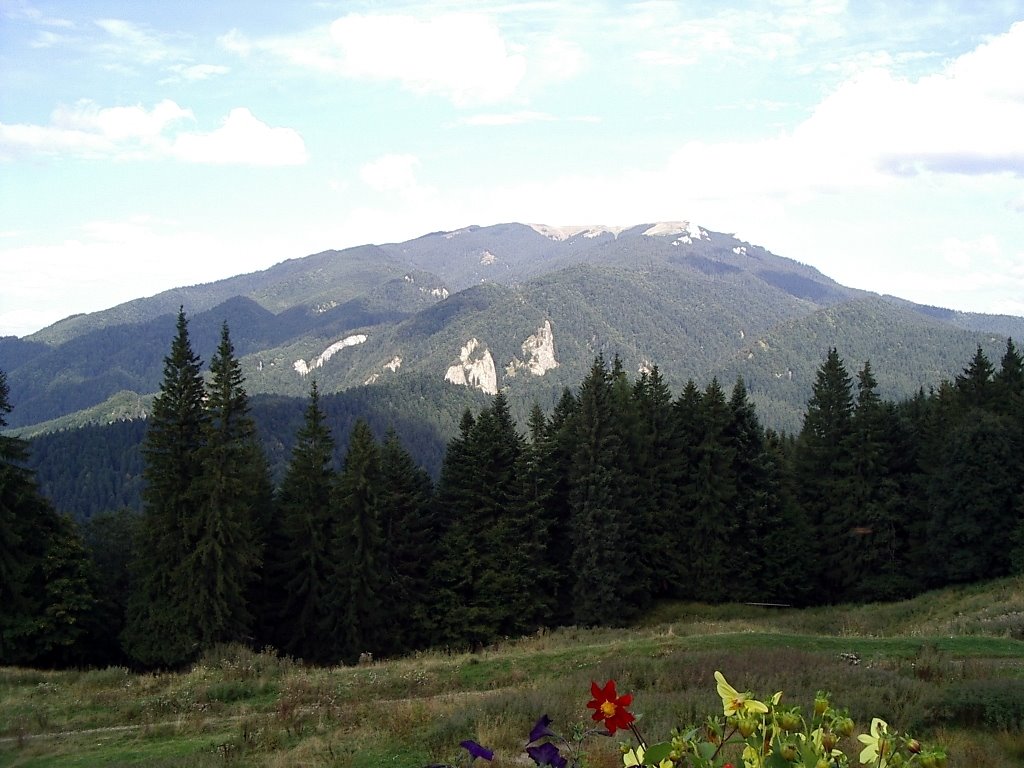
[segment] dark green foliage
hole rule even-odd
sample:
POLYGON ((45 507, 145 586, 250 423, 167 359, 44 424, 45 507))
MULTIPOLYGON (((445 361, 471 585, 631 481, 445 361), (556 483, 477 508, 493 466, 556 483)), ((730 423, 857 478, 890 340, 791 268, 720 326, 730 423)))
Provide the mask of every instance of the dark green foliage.
POLYGON ((850 440, 853 412, 852 384, 837 350, 833 347, 819 370, 796 447, 795 465, 798 499, 805 510, 811 527, 816 533, 814 544, 812 573, 820 591, 818 598, 827 603, 842 602, 848 598, 844 590, 849 586, 842 559, 855 528, 848 495, 851 472, 850 440))
POLYGON ((545 562, 546 526, 539 521, 540 510, 523 499, 522 462, 524 443, 511 418, 506 400, 501 393, 475 418, 465 414, 459 436, 450 445, 438 488, 438 514, 443 516, 437 568, 438 587, 438 639, 445 643, 478 645, 504 635, 519 634, 537 625, 544 612, 542 596, 537 594, 538 572, 545 562))
POLYGON ((342 470, 335 482, 331 500, 332 534, 328 551, 329 569, 324 599, 324 618, 319 627, 334 657, 353 663, 362 653, 377 651, 387 643, 385 636, 388 624, 383 612, 385 585, 385 553, 379 515, 379 496, 381 489, 380 455, 379 448, 367 424, 358 420, 350 438, 342 470))
POLYGON ((181 618, 198 647, 205 649, 219 643, 244 641, 250 638, 253 618, 248 606, 249 591, 255 581, 261 559, 272 491, 267 467, 250 413, 242 376, 227 329, 224 324, 219 347, 211 363, 211 379, 205 404, 205 432, 198 454, 200 469, 193 482, 198 506, 184 519, 186 553, 175 576, 179 586, 188 597, 181 618))
POLYGON ((201 501, 196 482, 202 472, 200 452, 207 434, 208 416, 203 405, 205 393, 200 360, 192 350, 184 310, 179 310, 176 335, 164 365, 164 378, 159 395, 154 401, 143 448, 145 467, 144 509, 133 571, 133 592, 128 608, 125 645, 133 657, 146 664, 176 665, 194 657, 199 651, 198 640, 181 621, 190 597, 177 575, 179 567, 189 554, 189 523, 201 501))
MULTIPOLYGON (((822 362, 798 437, 765 431, 742 377, 728 396, 715 378, 702 390, 691 380, 675 400, 657 367, 630 381, 620 357, 609 367, 599 355, 576 392, 566 389, 547 418, 539 405, 530 410, 524 439, 503 392, 476 413, 467 408, 444 454, 437 489, 392 428, 381 443, 371 422, 357 418, 355 401, 343 401, 341 423, 351 418, 342 471, 337 473, 330 418, 314 382, 303 420, 287 409, 268 422, 296 434, 260 442, 226 326, 204 387, 182 312, 145 444, 145 514, 96 514, 80 536, 36 490, 23 441, 0 437, 0 592, 0 659, 40 664, 119 663, 124 657, 114 640, 127 601, 124 635, 130 657, 147 665, 178 665, 219 641, 271 642, 288 654, 319 662, 354 661, 364 652, 388 657, 433 644, 467 648, 557 624, 620 624, 636 618, 657 598, 808 604, 895 599, 932 587, 1006 575, 1024 564, 1024 363, 1011 340, 996 371, 980 348, 959 378, 898 404, 883 398, 870 362, 851 380, 835 347, 822 362), (288 455, 272 509, 263 445, 288 455)), ((0 421, 10 412, 5 378, 0 378, 0 421)))
POLYGON ((82 537, 97 574, 96 607, 97 630, 90 653, 90 661, 99 665, 123 664, 128 659, 121 648, 119 637, 124 628, 126 610, 130 595, 130 571, 140 519, 139 515, 131 510, 123 509, 114 512, 104 512, 93 516, 81 525, 82 537))
POLYGON ((329 654, 327 643, 318 630, 326 620, 326 607, 323 602, 330 568, 329 552, 333 529, 331 498, 335 477, 333 464, 334 442, 320 406, 319 392, 315 380, 311 384, 304 424, 299 429, 288 467, 277 493, 277 512, 269 537, 266 573, 267 624, 270 639, 285 652, 310 660, 325 660, 329 654))
POLYGON ((572 526, 573 619, 583 625, 624 623, 639 613, 650 599, 637 547, 630 545, 642 542, 645 531, 636 527, 635 505, 630 507, 635 491, 630 474, 629 429, 634 417, 623 397, 618 366, 610 372, 603 359, 598 356, 579 389, 579 408, 574 424, 575 451, 570 474, 570 503, 572 526), (624 412, 616 410, 616 406, 627 408, 624 412))
POLYGON ((767 435, 761 426, 742 379, 737 379, 729 401, 730 421, 724 438, 732 450, 732 474, 736 483, 735 511, 737 528, 730 542, 729 559, 738 564, 728 567, 728 599, 755 602, 783 603, 797 601, 797 589, 806 580, 807 565, 799 555, 809 545, 809 531, 797 514, 784 483, 787 472, 781 442, 776 435, 767 435))
MULTIPOLYGON (((34 476, 23 466, 28 454, 26 445, 18 438, 0 435, 0 664, 47 665, 78 663, 85 659, 90 632, 94 629, 97 579, 78 531, 69 519, 58 514, 37 489, 34 476)), ((6 375, 0 370, 0 428, 6 426, 6 415, 12 411, 6 375)))
POLYGON ((431 510, 432 484, 426 471, 417 466, 394 432, 389 431, 380 447, 380 491, 378 495, 380 526, 384 544, 384 584, 382 590, 382 613, 387 619, 389 630, 380 637, 379 646, 383 654, 393 655, 427 646, 433 621, 429 611, 430 598, 429 567, 434 546, 431 510))

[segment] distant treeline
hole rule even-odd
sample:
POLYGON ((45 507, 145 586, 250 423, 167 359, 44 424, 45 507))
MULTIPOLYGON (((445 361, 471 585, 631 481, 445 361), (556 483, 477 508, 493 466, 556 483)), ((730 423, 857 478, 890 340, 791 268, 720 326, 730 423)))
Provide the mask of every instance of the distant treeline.
MULTIPOLYGON (((226 325, 206 378, 191 348, 186 317, 182 312, 139 453, 142 515, 127 510, 99 512, 77 527, 39 493, 22 441, 3 436, 0 452, 0 663, 55 665, 126 663, 149 667, 183 665, 217 643, 242 642, 322 663, 354 662, 363 652, 385 657, 428 647, 467 648, 552 625, 625 625, 661 599, 819 604, 897 599, 931 588, 1024 572, 1024 360, 1010 339, 997 368, 980 349, 956 379, 900 403, 880 399, 870 362, 851 377, 836 348, 829 351, 818 373, 799 434, 787 437, 763 428, 741 379, 727 393, 716 379, 701 390, 692 381, 674 396, 656 368, 631 381, 619 361, 598 357, 576 391, 567 390, 549 414, 536 406, 522 435, 502 393, 462 415, 457 435, 446 444, 436 481, 411 455, 393 430, 381 435, 354 417, 340 468, 335 463, 336 444, 315 383, 277 474, 259 436, 226 325)), ((11 410, 6 382, 0 371, 0 418, 11 410)))

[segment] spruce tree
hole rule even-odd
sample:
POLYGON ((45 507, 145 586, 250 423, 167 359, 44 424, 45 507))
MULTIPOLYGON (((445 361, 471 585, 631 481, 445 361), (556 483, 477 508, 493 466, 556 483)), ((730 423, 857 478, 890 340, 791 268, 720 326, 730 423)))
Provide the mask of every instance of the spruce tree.
MULTIPOLYGON (((58 514, 47 499, 40 494, 33 473, 24 466, 29 454, 27 444, 19 438, 0 434, 0 664, 12 664, 50 666, 87 663, 90 639, 98 631, 94 619, 97 579, 76 527, 69 519, 58 514)), ((6 374, 0 370, 0 429, 6 426, 6 415, 12 411, 6 374)))
POLYGON ((717 379, 713 379, 704 392, 700 402, 701 434, 695 453, 694 520, 690 533, 689 545, 690 573, 700 599, 710 602, 720 602, 729 599, 735 568, 730 567, 734 549, 733 538, 740 529, 741 520, 737 513, 736 446, 730 442, 728 433, 733 416, 717 379))
POLYGON ((384 637, 387 627, 382 611, 385 588, 385 557, 379 515, 379 496, 381 492, 379 448, 367 423, 358 418, 351 432, 342 470, 334 485, 331 508, 334 524, 329 553, 330 568, 325 599, 326 617, 321 627, 336 657, 352 663, 364 652, 379 653, 387 642, 384 637))
POLYGON ((693 535, 699 506, 697 469, 698 449, 703 434, 701 408, 702 393, 691 378, 673 404, 673 454, 677 460, 672 474, 673 488, 673 501, 664 510, 659 526, 666 539, 667 549, 662 564, 662 573, 666 579, 668 596, 679 599, 698 599, 698 593, 693 575, 695 567, 691 559, 693 535))
POLYGON ((201 502, 197 481, 202 473, 200 451, 207 436, 208 415, 204 407, 205 390, 199 358, 192 350, 184 308, 178 311, 175 337, 164 363, 164 372, 159 394, 154 400, 143 445, 144 468, 143 513, 136 556, 133 566, 133 585, 124 637, 126 647, 133 657, 147 665, 178 665, 194 657, 199 651, 199 638, 183 620, 192 596, 180 577, 181 565, 189 555, 191 521, 201 502))
POLYGON ((468 431, 450 447, 439 489, 439 498, 451 501, 443 507, 450 517, 440 546, 439 572, 444 580, 444 600, 448 607, 440 621, 441 633, 446 642, 475 646, 489 642, 502 635, 521 632, 529 614, 524 589, 532 587, 528 574, 534 566, 535 551, 521 541, 523 534, 513 512, 520 490, 518 477, 523 441, 512 420, 504 393, 497 393, 490 408, 485 408, 469 425, 468 431))
POLYGON ((643 372, 634 385, 633 397, 638 414, 639 442, 636 454, 637 500, 647 532, 645 538, 646 562, 650 568, 648 576, 653 596, 664 597, 671 595, 675 569, 671 566, 677 554, 677 544, 673 524, 680 514, 676 507, 679 501, 675 492, 682 458, 675 430, 672 396, 657 366, 651 370, 643 372))
POLYGON ((573 548, 572 512, 570 502, 570 479, 576 448, 576 420, 578 413, 578 402, 571 390, 565 388, 550 417, 544 425, 536 418, 531 420, 530 441, 536 464, 531 474, 537 487, 537 495, 542 498, 549 520, 547 555, 547 571, 552 574, 548 587, 551 598, 551 623, 556 626, 571 623, 573 614, 573 589, 575 578, 571 565, 573 548))
POLYGON ((850 477, 847 496, 850 521, 849 534, 840 540, 836 568, 843 578, 842 588, 851 600, 870 600, 893 599, 906 593, 906 537, 901 512, 905 505, 897 470, 897 456, 894 452, 903 446, 895 408, 880 399, 870 362, 866 361, 857 378, 857 398, 851 422, 850 445, 850 477))
POLYGON ((389 656, 427 647, 433 621, 430 614, 429 573, 428 564, 436 543, 433 539, 433 521, 431 517, 432 484, 428 473, 416 465, 408 451, 404 448, 393 430, 389 430, 381 446, 380 459, 380 490, 378 502, 385 557, 382 609, 390 628, 382 639, 381 649, 389 656))
POLYGON ((207 392, 204 436, 198 454, 200 473, 195 479, 197 504, 184 519, 186 551, 178 576, 179 587, 188 597, 182 619, 194 641, 202 650, 223 642, 242 642, 250 640, 253 619, 248 602, 261 560, 265 518, 271 495, 269 472, 250 411, 242 373, 231 342, 228 327, 224 323, 218 348, 211 362, 211 380, 207 392))
POLYGON ((836 349, 832 348, 817 373, 796 448, 795 467, 799 498, 816 538, 812 562, 816 565, 815 581, 819 586, 818 600, 828 603, 845 602, 849 596, 842 591, 845 579, 836 566, 836 560, 853 527, 848 497, 851 462, 849 451, 853 411, 852 382, 836 349))
POLYGON ((476 499, 476 481, 473 464, 473 431, 477 421, 468 407, 462 414, 458 434, 448 442, 433 503, 433 538, 438 543, 429 562, 431 589, 431 613, 437 620, 431 628, 431 644, 463 645, 470 641, 462 622, 450 620, 462 610, 466 600, 464 595, 466 582, 472 583, 479 568, 474 550, 463 548, 465 525, 461 522, 472 517, 476 499))
POLYGON ((614 380, 602 357, 598 357, 580 387, 578 396, 579 408, 574 424, 576 449, 570 478, 572 521, 573 620, 582 625, 621 625, 637 615, 649 597, 636 550, 629 542, 640 542, 639 532, 631 528, 632 510, 625 509, 624 502, 631 498, 629 483, 623 464, 623 431, 616 426, 614 380))
POLYGON ((498 393, 486 413, 489 418, 477 420, 476 451, 481 487, 480 541, 486 564, 476 588, 475 600, 496 613, 495 636, 517 636, 536 630, 550 612, 550 599, 542 585, 548 580, 546 548, 548 543, 550 524, 540 499, 534 495, 528 475, 536 467, 537 455, 529 454, 525 441, 516 428, 504 393, 498 393))
POLYGON ((268 554, 267 577, 271 585, 267 590, 272 607, 270 624, 276 627, 273 637, 284 652, 312 661, 329 661, 330 645, 319 631, 327 616, 324 600, 330 567, 330 547, 333 530, 331 500, 336 474, 334 467, 334 441, 320 405, 318 386, 313 380, 303 423, 297 434, 288 465, 276 497, 277 514, 268 554))
POLYGON ((724 437, 732 455, 732 472, 736 485, 735 511, 738 528, 730 545, 729 559, 744 563, 742 576, 731 569, 729 591, 731 599, 758 602, 790 602, 793 598, 793 586, 805 576, 800 559, 793 557, 793 553, 801 551, 809 540, 804 529, 795 523, 786 507, 781 478, 783 468, 780 455, 769 448, 769 438, 761 424, 742 378, 737 378, 728 405, 730 416, 724 437))

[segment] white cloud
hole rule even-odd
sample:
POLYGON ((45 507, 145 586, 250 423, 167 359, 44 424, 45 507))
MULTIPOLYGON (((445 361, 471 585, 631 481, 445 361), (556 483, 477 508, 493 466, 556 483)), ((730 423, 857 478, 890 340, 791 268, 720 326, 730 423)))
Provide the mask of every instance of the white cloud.
POLYGON ((337 47, 340 71, 348 77, 399 81, 406 88, 415 92, 442 94, 457 104, 485 103, 505 100, 516 90, 526 71, 526 60, 521 53, 509 50, 497 26, 487 17, 474 14, 450 14, 424 20, 404 15, 354 15, 340 18, 331 25, 330 35, 337 47))
POLYGON ((474 126, 495 126, 516 125, 528 123, 556 121, 556 117, 547 113, 532 111, 518 111, 520 112, 479 114, 467 117, 460 121, 462 124, 474 126))
POLYGON ((257 53, 268 54, 302 68, 356 80, 393 82, 409 92, 442 96, 459 107, 506 102, 552 82, 575 77, 586 65, 586 56, 578 43, 546 32, 526 33, 517 41, 508 40, 496 18, 484 13, 467 12, 424 16, 405 14, 350 14, 335 20, 327 27, 286 36, 250 38, 236 28, 217 39, 221 48, 246 58, 257 53))
POLYGON ((408 154, 388 154, 362 166, 360 170, 360 176, 367 185, 378 191, 395 191, 410 190, 416 186, 415 169, 420 163, 416 156, 408 154))
POLYGON ((249 238, 192 231, 180 223, 145 214, 117 220, 97 220, 82 225, 69 240, 44 244, 0 248, 0 283, 4 288, 4 305, 0 315, 0 334, 25 335, 74 313, 98 311, 143 296, 148 296, 173 287, 207 282, 269 266, 292 252, 286 240, 255 235, 249 238))
POLYGON ((90 100, 83 100, 70 107, 61 105, 53 112, 50 125, 44 126, 19 124, 11 125, 0 123, 0 159, 10 159, 24 154, 61 155, 89 158, 138 158, 159 150, 163 134, 172 124, 185 119, 193 119, 193 113, 169 100, 163 100, 150 111, 141 106, 102 108, 90 100))
POLYGON ((80 101, 72 107, 59 106, 52 115, 52 126, 57 129, 99 135, 113 142, 136 139, 149 143, 155 142, 170 125, 183 119, 194 120, 192 110, 181 108, 176 102, 164 99, 150 111, 141 106, 101 108, 93 102, 86 100, 80 101))
POLYGON ((174 64, 166 68, 176 76, 164 82, 180 79, 187 81, 200 81, 208 79, 212 77, 225 74, 229 72, 230 68, 222 65, 202 64, 191 65, 181 64, 174 64))
POLYGON ((979 259, 987 261, 1002 258, 1002 248, 995 236, 990 234, 971 240, 966 240, 956 237, 945 237, 940 244, 940 253, 945 263, 955 268, 967 270, 979 259))
POLYGON ((208 133, 184 133, 177 136, 169 150, 169 154, 182 160, 195 163, 264 165, 268 166, 301 165, 307 161, 308 155, 303 139, 298 132, 290 128, 271 127, 257 119, 246 107, 232 109, 220 128, 208 133))
POLYGON ((90 159, 136 160, 169 157, 196 163, 267 165, 292 165, 306 163, 307 153, 301 136, 294 129, 271 127, 254 117, 248 109, 241 107, 232 110, 219 128, 211 132, 173 133, 178 123, 196 120, 193 112, 166 98, 150 110, 140 106, 101 107, 92 101, 83 100, 70 107, 60 106, 54 112, 49 126, 0 124, 0 160, 11 160, 24 155, 66 156, 90 159))
POLYGON ((125 20, 117 19, 100 19, 94 23, 108 34, 109 38, 97 46, 101 53, 120 59, 131 65, 139 63, 150 64, 184 58, 184 53, 176 46, 168 42, 166 36, 151 31, 144 27, 125 20))

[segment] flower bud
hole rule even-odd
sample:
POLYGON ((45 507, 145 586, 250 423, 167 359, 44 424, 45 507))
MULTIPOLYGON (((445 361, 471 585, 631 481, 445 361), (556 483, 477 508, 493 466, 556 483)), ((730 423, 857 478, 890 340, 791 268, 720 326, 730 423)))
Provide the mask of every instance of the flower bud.
POLYGON ((779 726, 783 731, 791 732, 799 729, 801 725, 801 719, 799 715, 793 712, 784 712, 779 717, 779 726))
POLYGON ((829 701, 827 697, 821 696, 815 697, 814 706, 814 714, 816 717, 820 717, 829 709, 829 701))
POLYGON ((795 760, 798 754, 796 746, 792 743, 786 743, 780 748, 779 753, 784 760, 791 762, 795 760))
POLYGON ((851 736, 854 730, 854 723, 852 719, 848 717, 838 718, 835 724, 835 729, 838 734, 843 737, 847 737, 851 736))
POLYGON ((758 723, 754 718, 747 717, 742 719, 736 724, 739 732, 743 738, 746 738, 753 734, 757 727, 758 723))
POLYGON ((822 733, 821 739, 823 748, 830 753, 835 747, 838 741, 836 734, 829 731, 827 731, 822 733))
POLYGON ((920 742, 916 739, 911 738, 907 742, 906 746, 908 751, 912 754, 917 754, 921 752, 922 747, 920 742))

